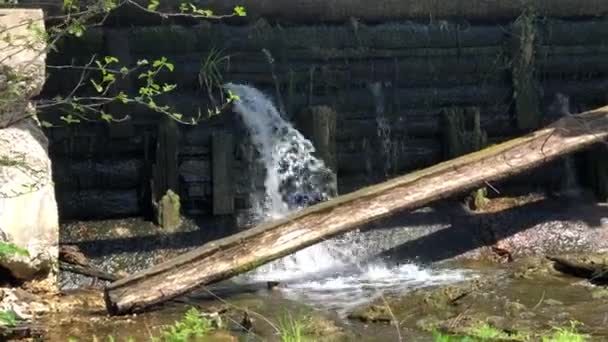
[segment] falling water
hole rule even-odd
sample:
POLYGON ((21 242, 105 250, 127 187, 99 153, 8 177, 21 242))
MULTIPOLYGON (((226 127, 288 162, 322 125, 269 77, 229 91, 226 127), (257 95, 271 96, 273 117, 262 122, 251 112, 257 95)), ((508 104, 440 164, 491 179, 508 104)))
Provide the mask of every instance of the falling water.
MULTIPOLYGON (((277 219, 312 202, 328 199, 333 194, 334 174, 322 161, 314 157, 315 147, 305 137, 283 118, 270 99, 257 89, 246 85, 226 84, 226 88, 239 97, 239 101, 235 101, 235 111, 241 116, 251 135, 251 141, 260 154, 260 158, 266 170, 263 201, 254 206, 260 211, 255 216, 259 221, 270 219, 277 219)), ((346 264, 343 258, 331 252, 338 250, 350 250, 353 233, 343 238, 336 239, 315 245, 259 268, 252 276, 256 278, 265 278, 269 276, 274 280, 287 278, 346 264), (345 246, 336 247, 341 244, 345 246), (343 244, 348 244, 348 248, 343 244)))
MULTIPOLYGON (((351 232, 340 237, 327 240, 265 265, 234 280, 238 281, 280 281, 287 284, 283 289, 290 295, 327 307, 335 306, 346 308, 362 299, 370 299, 380 290, 409 288, 435 282, 457 281, 462 279, 462 274, 455 271, 434 272, 411 264, 389 267, 379 260, 372 263, 358 264, 380 252, 369 233, 351 232), (340 292, 331 294, 333 301, 326 297, 337 288, 340 292)), ((335 175, 318 159, 314 157, 315 147, 289 123, 275 107, 270 99, 257 89, 246 85, 228 84, 224 86, 240 98, 235 103, 235 110, 242 118, 250 133, 252 143, 258 151, 265 170, 264 193, 259 203, 253 207, 259 208, 258 221, 279 218, 308 204, 331 198, 335 175)))
MULTIPOLYGON (((562 162, 563 168, 563 175, 560 186, 560 191, 563 195, 576 197, 580 194, 581 188, 579 183, 574 160, 572 156, 566 156, 562 162)), ((559 118, 572 115, 570 108, 570 101, 569 97, 561 93, 556 93, 554 100, 549 107, 549 112, 550 114, 559 118)))
POLYGON ((388 119, 385 115, 385 100, 381 82, 376 82, 375 83, 369 84, 368 87, 373 96, 375 104, 375 114, 377 130, 377 134, 382 146, 382 150, 385 155, 384 162, 384 176, 388 177, 392 169, 393 161, 393 152, 396 150, 391 139, 391 128, 388 119))
POLYGON ((251 141, 260 154, 266 173, 264 184, 265 188, 265 195, 262 199, 263 203, 258 203, 259 214, 258 220, 275 219, 285 216, 293 207, 306 202, 324 200, 328 198, 332 193, 334 175, 331 170, 324 165, 323 161, 318 159, 313 156, 315 149, 311 142, 307 139, 282 117, 280 112, 275 108, 271 100, 258 90, 245 85, 228 84, 224 86, 241 99, 235 102, 235 110, 241 116, 251 135, 251 141))

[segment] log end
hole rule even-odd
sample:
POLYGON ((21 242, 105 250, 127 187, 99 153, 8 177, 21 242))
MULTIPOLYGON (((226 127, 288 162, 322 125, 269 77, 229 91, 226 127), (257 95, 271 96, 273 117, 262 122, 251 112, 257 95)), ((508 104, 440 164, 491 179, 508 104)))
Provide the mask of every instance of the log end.
POLYGON ((119 315, 122 313, 118 305, 115 301, 113 301, 110 291, 111 291, 107 286, 104 290, 104 300, 107 312, 110 316, 114 316, 119 315))

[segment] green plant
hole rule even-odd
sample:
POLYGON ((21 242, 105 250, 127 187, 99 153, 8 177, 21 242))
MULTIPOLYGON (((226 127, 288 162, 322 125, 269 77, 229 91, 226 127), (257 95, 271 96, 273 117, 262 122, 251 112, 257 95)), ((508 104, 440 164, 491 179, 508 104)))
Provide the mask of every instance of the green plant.
POLYGON ((185 342, 189 341, 193 338, 200 338, 206 335, 212 328, 212 324, 209 320, 202 316, 198 310, 194 308, 192 308, 187 311, 182 319, 163 331, 160 339, 153 339, 153 341, 176 342, 185 342))
MULTIPOLYGON (((224 50, 219 50, 212 48, 206 57, 202 60, 198 75, 199 87, 207 89, 207 95, 214 105, 217 104, 214 94, 214 90, 220 90, 219 93, 221 98, 219 102, 224 102, 222 89, 223 77, 221 71, 222 65, 229 60, 229 56, 224 54, 224 50)), ((217 106, 215 112, 209 110, 209 115, 218 114, 217 106)))
POLYGON ((552 335, 543 337, 541 342, 583 342, 587 341, 587 337, 585 335, 578 333, 576 327, 579 324, 576 322, 571 322, 570 327, 564 328, 556 328, 554 333, 552 335))
POLYGON ((279 334, 282 342, 300 342, 308 340, 304 337, 304 333, 306 326, 305 321, 296 319, 290 314, 292 313, 287 313, 278 319, 278 323, 279 334))
POLYGON ((10 310, 0 310, 0 326, 11 327, 12 327, 16 326, 19 321, 21 320, 14 311, 10 310))
POLYGON ((433 332, 433 336, 434 342, 474 342, 476 341, 472 338, 467 336, 458 336, 443 334, 439 332, 435 331, 437 332, 433 332))
MULTIPOLYGON (((106 112, 109 104, 114 103, 141 105, 165 115, 183 124, 195 124, 204 119, 201 114, 186 118, 168 106, 159 103, 158 97, 168 93, 177 88, 176 84, 161 84, 155 79, 161 71, 173 72, 174 66, 164 56, 149 62, 145 59, 140 59, 134 67, 120 66, 118 58, 114 56, 106 56, 100 59, 93 55, 86 65, 47 65, 47 69, 71 69, 81 71, 79 80, 68 93, 62 94, 52 99, 35 100, 37 109, 47 109, 52 106, 57 111, 65 113, 59 118, 67 124, 75 124, 84 121, 104 121, 108 123, 129 120, 129 116, 106 112), (139 85, 137 95, 131 96, 120 89, 118 79, 127 77, 135 71, 140 71, 136 78, 144 83, 139 85), (95 94, 91 95, 87 85, 92 86, 95 94)), ((77 0, 63 0, 63 14, 53 17, 53 24, 44 29, 41 25, 31 20, 15 25, 15 28, 26 25, 32 39, 22 39, 5 32, 2 39, 18 53, 27 49, 31 49, 42 54, 59 50, 61 40, 69 36, 82 37, 89 26, 100 26, 111 12, 126 5, 138 7, 142 10, 165 18, 176 17, 186 17, 208 19, 220 19, 228 17, 239 17, 247 15, 245 8, 241 6, 234 6, 232 13, 217 16, 212 10, 198 7, 194 3, 185 2, 180 4, 178 12, 159 11, 160 0, 150 0, 147 6, 133 0, 93 0, 84 2, 77 0)), ((29 75, 15 75, 9 78, 8 86, 1 92, 0 101, 11 104, 17 101, 22 101, 23 87, 29 85, 29 75)), ((227 58, 221 55, 221 51, 213 50, 203 63, 202 71, 209 75, 202 75, 209 87, 222 80, 218 65, 227 58)), ((55 126, 47 120, 40 120, 44 127, 55 126)), ((1 27, 2 32, 10 31, 13 27, 1 27)), ((217 113, 221 110, 216 107, 208 112, 217 113)), ((3 75, 10 76, 7 71, 3 71, 3 75)))
POLYGON ((18 246, 12 243, 1 241, 0 242, 0 258, 9 257, 15 255, 25 256, 29 256, 29 252, 25 249, 18 246))

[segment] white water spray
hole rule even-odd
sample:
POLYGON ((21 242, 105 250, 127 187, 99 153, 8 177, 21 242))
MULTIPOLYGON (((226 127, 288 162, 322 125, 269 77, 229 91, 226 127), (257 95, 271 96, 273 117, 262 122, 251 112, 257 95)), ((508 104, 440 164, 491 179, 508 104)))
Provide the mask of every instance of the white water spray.
MULTIPOLYGON (((318 298, 325 298, 324 292, 340 289, 340 295, 333 294, 335 301, 320 300, 319 305, 329 304, 346 308, 348 303, 356 303, 356 297, 371 299, 372 293, 377 293, 376 289, 383 291, 388 288, 401 289, 405 286, 409 288, 415 284, 460 280, 463 276, 458 272, 452 272, 449 276, 421 269, 417 266, 409 264, 400 266, 390 267, 379 261, 373 264, 357 265, 360 261, 365 260, 380 252, 373 246, 374 242, 368 236, 358 232, 351 232, 340 237, 322 242, 270 263, 240 277, 236 281, 276 281, 287 282, 287 293, 295 296, 299 293, 317 294, 318 298)), ((239 97, 235 104, 235 111, 241 116, 251 135, 251 141, 260 154, 260 160, 266 171, 264 184, 265 190, 260 203, 254 203, 254 208, 260 208, 256 216, 258 221, 281 218, 293 210, 297 210, 299 206, 293 204, 294 195, 314 196, 313 201, 329 199, 334 193, 335 175, 326 167, 322 161, 314 157, 315 148, 308 140, 283 118, 270 99, 258 90, 247 85, 227 84, 226 88, 239 97)))
POLYGON ((289 203, 295 200, 292 196, 299 195, 301 201, 310 200, 312 196, 316 200, 323 200, 329 198, 333 193, 332 187, 334 176, 331 170, 324 165, 323 161, 318 159, 313 156, 315 149, 311 142, 307 139, 283 118, 270 99, 258 90, 250 86, 233 84, 226 84, 226 88, 238 96, 240 100, 235 102, 235 110, 241 116, 251 135, 251 141, 261 156, 261 160, 266 170, 265 185, 265 197, 262 203, 257 205, 261 210, 259 219, 275 219, 285 216, 290 210, 289 203))

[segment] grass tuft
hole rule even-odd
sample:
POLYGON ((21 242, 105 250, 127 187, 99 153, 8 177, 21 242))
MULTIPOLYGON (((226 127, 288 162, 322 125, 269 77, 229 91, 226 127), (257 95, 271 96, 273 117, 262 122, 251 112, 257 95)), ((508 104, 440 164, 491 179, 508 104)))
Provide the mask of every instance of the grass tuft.
POLYGON ((282 342, 300 342, 307 341, 304 332, 306 328, 306 324, 301 320, 296 319, 290 314, 292 313, 288 313, 282 317, 280 317, 278 321, 279 325, 278 324, 280 338, 282 342))

